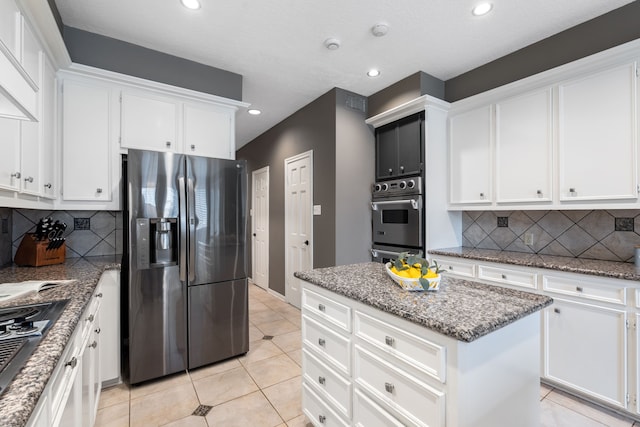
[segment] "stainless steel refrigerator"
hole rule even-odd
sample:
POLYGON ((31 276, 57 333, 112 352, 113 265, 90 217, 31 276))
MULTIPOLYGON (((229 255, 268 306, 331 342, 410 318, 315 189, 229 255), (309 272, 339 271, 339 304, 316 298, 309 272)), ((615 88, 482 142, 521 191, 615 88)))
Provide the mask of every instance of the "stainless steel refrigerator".
POLYGON ((247 175, 245 162, 130 149, 123 161, 125 181, 124 197, 126 201, 124 219, 123 291, 122 296, 123 374, 133 384, 214 362, 248 352, 248 298, 246 264, 246 203, 247 175))

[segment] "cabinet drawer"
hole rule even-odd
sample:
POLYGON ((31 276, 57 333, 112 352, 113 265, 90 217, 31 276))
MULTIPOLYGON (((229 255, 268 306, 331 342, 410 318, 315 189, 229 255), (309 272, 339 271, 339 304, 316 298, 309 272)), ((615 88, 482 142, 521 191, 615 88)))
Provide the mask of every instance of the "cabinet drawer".
POLYGON ((543 278, 543 290, 559 294, 573 296, 591 300, 606 302, 621 305, 626 305, 626 288, 622 286, 617 286, 610 284, 592 282, 582 279, 579 280, 557 276, 545 276, 543 278))
POLYGON ((303 348, 308 348, 312 349, 324 360, 329 362, 347 376, 350 376, 351 356, 351 352, 350 341, 338 333, 303 315, 302 320, 302 332, 303 348))
POLYGON ((327 400, 347 418, 351 418, 351 394, 352 390, 351 383, 343 378, 340 374, 330 368, 313 355, 308 350, 303 350, 302 361, 304 368, 304 380, 322 396, 323 400, 327 400))
POLYGON ((379 358, 356 344, 355 348, 354 379, 357 385, 361 387, 382 403, 383 408, 388 407, 391 411, 408 420, 413 424, 421 426, 438 427, 443 427, 445 419, 445 394, 419 381, 402 370, 379 358))
POLYGON ((537 274, 530 272, 484 266, 485 265, 478 265, 478 278, 484 280, 533 289, 537 289, 537 274))
POLYGON ((475 277, 475 265, 466 263, 447 260, 443 261, 434 259, 438 264, 442 270, 446 271, 448 275, 449 274, 460 277, 471 278, 475 277))
POLYGON ((311 389, 308 385, 303 382, 302 387, 302 405, 304 413, 314 426, 331 427, 335 426, 346 427, 349 425, 315 393, 311 389))
POLYGON ((433 343, 413 334, 390 325, 356 310, 355 315, 355 335, 365 341, 408 364, 414 368, 445 384, 446 362, 446 350, 443 346, 433 343))
POLYGON ((354 412, 353 425, 359 427, 387 427, 391 426, 396 427, 402 427, 405 425, 400 422, 374 402, 363 394, 360 390, 356 389, 354 396, 354 412))
POLYGON ((348 333, 351 332, 351 308, 346 306, 307 289, 303 289, 302 300, 302 309, 306 311, 310 312, 324 320, 341 329, 348 333))

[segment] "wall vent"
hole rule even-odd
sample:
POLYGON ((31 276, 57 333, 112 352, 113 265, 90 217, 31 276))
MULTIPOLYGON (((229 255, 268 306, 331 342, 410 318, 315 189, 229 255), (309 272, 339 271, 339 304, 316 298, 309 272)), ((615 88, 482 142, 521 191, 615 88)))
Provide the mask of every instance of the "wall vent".
POLYGON ((364 97, 350 95, 346 97, 346 101, 345 103, 347 107, 363 112, 363 113, 366 112, 366 101, 364 97))

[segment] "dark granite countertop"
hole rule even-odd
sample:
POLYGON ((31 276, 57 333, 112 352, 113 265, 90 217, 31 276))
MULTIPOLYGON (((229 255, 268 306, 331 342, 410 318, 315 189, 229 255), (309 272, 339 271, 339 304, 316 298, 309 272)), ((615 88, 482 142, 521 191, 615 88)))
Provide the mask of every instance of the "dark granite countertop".
POLYGON ((30 417, 82 314, 88 304, 101 275, 106 269, 120 269, 120 256, 102 257, 70 258, 63 264, 40 267, 21 267, 13 266, 0 269, 0 283, 19 282, 34 280, 76 280, 76 282, 65 284, 34 294, 4 302, 0 306, 4 307, 61 300, 70 300, 61 316, 51 328, 35 350, 27 363, 0 397, 0 425, 4 427, 24 426, 30 417))
POLYGON ((640 280, 640 274, 635 270, 635 265, 631 263, 610 261, 594 260, 560 256, 556 256, 484 249, 460 247, 429 250, 429 255, 439 255, 491 262, 510 264, 529 267, 543 268, 561 271, 636 281, 640 280))
POLYGON ((371 262, 367 263, 316 269, 309 271, 295 273, 296 277, 346 297, 405 319, 461 341, 470 342, 552 304, 553 300, 546 296, 458 279, 443 274, 439 291, 408 292, 402 289, 387 275, 383 264, 371 262))

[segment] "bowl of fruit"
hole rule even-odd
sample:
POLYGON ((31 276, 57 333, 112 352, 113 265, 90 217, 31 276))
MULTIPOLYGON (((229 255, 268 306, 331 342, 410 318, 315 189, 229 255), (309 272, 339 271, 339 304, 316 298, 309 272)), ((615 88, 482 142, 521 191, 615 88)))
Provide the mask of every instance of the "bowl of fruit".
POLYGON ((386 271, 392 280, 402 288, 408 291, 438 291, 441 278, 441 270, 436 262, 432 265, 425 259, 406 253, 400 253, 396 260, 385 264, 386 271))

